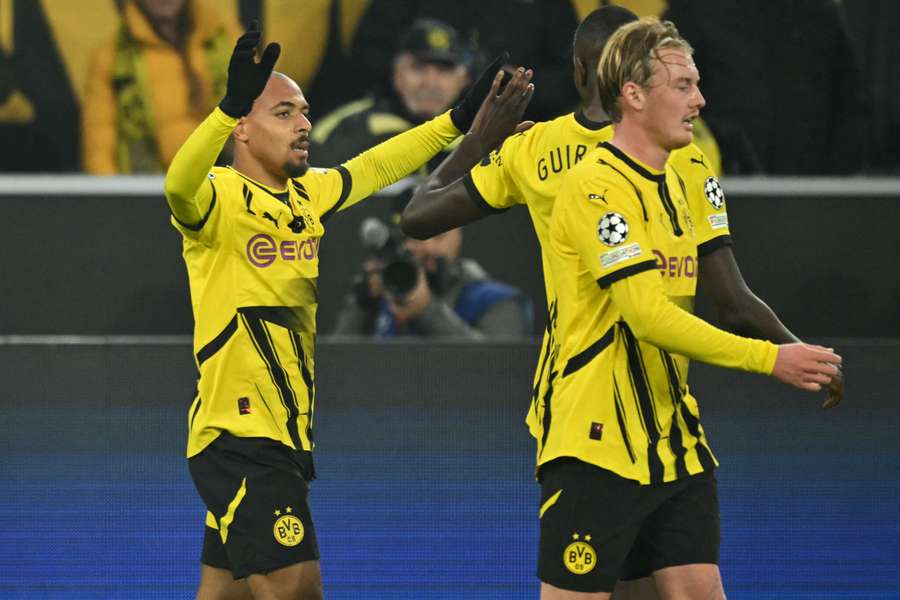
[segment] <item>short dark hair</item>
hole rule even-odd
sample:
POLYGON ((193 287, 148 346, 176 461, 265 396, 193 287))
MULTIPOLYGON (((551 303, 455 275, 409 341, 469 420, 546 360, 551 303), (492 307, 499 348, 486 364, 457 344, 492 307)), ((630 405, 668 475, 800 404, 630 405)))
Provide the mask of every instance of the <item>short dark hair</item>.
POLYGON ((596 65, 604 47, 608 40, 619 27, 630 22, 637 21, 638 17, 628 9, 618 6, 604 6, 589 13, 581 22, 576 29, 573 41, 574 55, 590 65, 596 65))

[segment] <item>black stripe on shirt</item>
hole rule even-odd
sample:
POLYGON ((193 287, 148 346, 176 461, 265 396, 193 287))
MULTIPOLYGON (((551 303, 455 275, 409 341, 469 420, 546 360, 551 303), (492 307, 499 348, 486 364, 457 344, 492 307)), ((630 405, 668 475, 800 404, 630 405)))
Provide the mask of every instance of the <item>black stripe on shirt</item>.
POLYGON ((312 445, 313 439, 312 427, 314 408, 314 382, 313 377, 306 363, 305 354, 303 350, 301 336, 294 331, 290 331, 290 336, 298 362, 302 376, 307 388, 308 416, 306 431, 307 438, 312 445))
POLYGON ((547 364, 549 358, 552 352, 552 348, 555 341, 554 336, 557 305, 555 300, 550 303, 548 308, 546 324, 546 337, 547 343, 539 360, 539 364, 538 375, 534 385, 532 397, 532 410, 537 412, 540 391, 540 387, 547 364))
POLYGON ((197 224, 189 224, 182 221, 175 216, 174 213, 171 213, 174 220, 180 225, 186 229, 196 232, 201 230, 210 216, 216 204, 217 194, 215 185, 209 179, 212 190, 212 198, 209 206, 205 214, 197 224))
POLYGON ((582 351, 568 360, 564 369, 562 377, 565 377, 577 371, 586 365, 613 342, 615 330, 615 323, 598 339, 582 351))
POLYGON ((342 164, 334 168, 341 174, 342 184, 342 188, 341 193, 335 205, 320 216, 320 221, 323 223, 329 219, 333 214, 339 211, 348 198, 352 189, 352 177, 350 173, 342 164))
POLYGON ((639 273, 657 268, 657 264, 655 260, 648 260, 625 267, 598 279, 597 282, 601 289, 605 289, 609 288, 615 282, 639 273))
POLYGON ((308 201, 310 198, 308 193, 302 183, 293 179, 290 180, 292 186, 294 190, 299 196, 308 201))
POLYGON ((647 179, 658 183, 665 181, 665 173, 654 174, 641 165, 621 150, 609 142, 603 142, 600 146, 606 149, 623 162, 632 170, 641 176, 647 179))
POLYGON ((631 179, 615 166, 602 159, 598 159, 598 164, 608 167, 620 175, 625 181, 631 185, 641 205, 644 221, 648 221, 649 219, 645 204, 643 198, 643 194, 639 188, 631 179))
POLYGON ((504 212, 508 210, 508 208, 497 208, 488 203, 477 188, 471 176, 471 173, 467 172, 462 178, 463 184, 467 191, 470 199, 476 207, 486 214, 496 214, 504 212))
POLYGON ((699 421, 690 411, 686 403, 681 403, 680 408, 681 413, 691 435, 698 439, 698 443, 695 447, 699 462, 705 471, 711 470, 715 468, 715 462, 708 448, 702 441, 699 421))
POLYGON ((225 326, 221 332, 199 350, 196 357, 198 368, 207 360, 222 348, 237 330, 237 315, 235 314, 231 321, 225 326))
POLYGON ((552 413, 551 409, 553 388, 553 384, 555 379, 556 373, 553 369, 555 360, 551 360, 550 371, 547 390, 544 397, 544 412, 542 422, 542 432, 540 446, 538 454, 538 462, 546 445, 552 420, 552 413))
POLYGON ((299 412, 296 397, 288 379, 288 375, 279 363, 276 352, 263 320, 242 314, 242 319, 258 353, 266 367, 275 386, 278 391, 281 401, 287 412, 286 428, 294 445, 297 450, 304 450, 299 434, 297 419, 299 412))
POLYGON ((617 382, 614 377, 613 382, 614 399, 616 408, 617 420, 620 431, 627 450, 633 464, 636 463, 636 457, 632 448, 630 437, 628 433, 624 417, 624 408, 622 404, 621 397, 617 382))
POLYGON ((658 453, 657 448, 660 436, 654 411, 653 402, 637 340, 626 324, 622 323, 621 328, 625 344, 628 362, 628 367, 635 395, 635 399, 648 437, 648 445, 647 452, 650 484, 662 482, 664 475, 664 467, 658 453))
POLYGON ((697 246, 698 257, 703 257, 723 247, 729 246, 733 246, 733 242, 731 236, 727 234, 725 234, 709 240, 697 246))
POLYGON ((669 445, 676 458, 675 462, 676 478, 682 478, 688 476, 685 457, 687 450, 684 445, 682 432, 678 422, 678 408, 682 401, 681 386, 672 357, 665 351, 660 349, 660 357, 666 368, 666 373, 673 405, 672 415, 669 434, 669 445))
POLYGON ((666 183, 663 181, 658 183, 658 194, 665 210, 669 217, 675 237, 679 237, 683 235, 683 231, 678 220, 677 212, 673 203, 666 183))
POLYGON ((192 429, 194 420, 202 404, 202 398, 198 398, 195 392, 195 397, 197 397, 197 404, 196 405, 193 412, 190 417, 189 422, 189 433, 192 429))

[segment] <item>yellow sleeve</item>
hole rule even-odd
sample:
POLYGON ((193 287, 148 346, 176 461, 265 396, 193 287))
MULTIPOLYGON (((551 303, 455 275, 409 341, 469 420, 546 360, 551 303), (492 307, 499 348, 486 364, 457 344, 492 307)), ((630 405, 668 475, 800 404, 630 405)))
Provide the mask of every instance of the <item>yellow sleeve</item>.
POLYGON ((209 175, 222 148, 238 122, 236 118, 229 117, 217 107, 194 131, 177 152, 167 172, 165 180, 165 194, 173 216, 181 231, 198 231, 209 217, 214 205, 215 190, 209 175))
POLYGON ((425 123, 397 135, 349 160, 336 169, 343 181, 341 193, 324 196, 319 208, 320 215, 328 215, 350 207, 381 189, 399 181, 417 170, 460 135, 453 124, 448 111, 425 123))
POLYGON ((594 177, 567 175, 557 203, 561 211, 559 220, 553 222, 559 234, 566 238, 601 287, 610 289, 612 300, 637 338, 671 352, 715 365, 768 374, 773 370, 778 347, 766 341, 747 339, 724 332, 683 310, 670 301, 664 292, 660 276, 657 272, 648 226, 648 215, 641 199, 633 192, 617 185, 614 178, 604 177, 603 166, 594 177))
POLYGON ((112 76, 115 48, 109 44, 105 44, 96 50, 90 64, 84 96, 82 115, 82 160, 84 169, 87 173, 95 175, 114 175, 118 173, 117 158, 118 130, 117 103, 113 89, 112 76))
POLYGON ((519 178, 515 173, 515 161, 518 156, 523 156, 522 147, 534 128, 526 131, 506 139, 500 147, 493 151, 471 170, 464 180, 465 184, 473 199, 489 212, 500 212, 525 201, 518 184, 519 178))
POLYGON ((694 224, 699 256, 703 256, 724 245, 731 245, 732 241, 730 235, 725 195, 723 188, 715 173, 706 154, 698 147, 692 144, 671 154, 670 163, 684 185, 689 210, 694 224))
POLYGON ((773 371, 779 348, 771 342, 740 337, 721 330, 678 307, 665 296, 659 275, 655 272, 647 271, 618 281, 611 285, 612 300, 637 338, 665 350, 714 365, 769 375, 773 371))

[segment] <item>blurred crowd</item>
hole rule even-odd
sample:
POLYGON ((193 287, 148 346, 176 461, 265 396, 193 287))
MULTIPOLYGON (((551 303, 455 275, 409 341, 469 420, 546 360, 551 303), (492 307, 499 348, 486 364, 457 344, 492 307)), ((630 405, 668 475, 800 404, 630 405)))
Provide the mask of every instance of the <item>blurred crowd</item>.
POLYGON ((5 141, 0 167, 3 172, 85 172, 99 174, 162 172, 185 137, 221 97, 231 43, 246 23, 259 18, 265 37, 281 41, 284 51, 277 68, 294 78, 314 101, 312 114, 319 150, 311 159, 323 167, 347 158, 376 138, 393 134, 449 105, 487 60, 508 49, 512 62, 534 67, 536 90, 527 118, 546 119, 569 111, 577 100, 571 85, 571 38, 578 20, 599 5, 620 4, 640 15, 656 15, 673 20, 694 47, 707 102, 700 144, 731 174, 802 174, 897 173, 900 169, 900 3, 889 0, 552 0, 459 0, 441 3, 415 0, 1 0, 0 9, 0 130, 5 141), (423 19, 437 27, 409 34, 414 23, 423 19))
MULTIPOLYGON (((100 175, 164 172, 180 145, 223 96, 232 42, 252 20, 259 20, 266 41, 278 40, 283 50, 276 68, 296 80, 312 103, 311 163, 330 167, 450 108, 487 64, 506 50, 512 63, 533 68, 536 91, 524 118, 544 121, 572 111, 579 100, 572 82, 572 37, 579 20, 601 5, 619 4, 642 16, 653 15, 674 21, 694 49, 707 104, 693 133, 717 172, 728 174, 828 175, 900 172, 900 3, 889 0, 460 0, 447 2, 413 0, 0 0, 0 128, 3 138, 0 172, 83 172, 100 175)), ((335 334, 381 337, 405 335, 480 338, 531 334, 533 304, 518 289, 492 279, 476 261, 463 256, 460 230, 425 243, 403 239, 395 221, 422 176, 447 156, 440 153, 423 172, 386 190, 388 214, 364 221, 359 240, 368 254, 345 298, 335 334)))

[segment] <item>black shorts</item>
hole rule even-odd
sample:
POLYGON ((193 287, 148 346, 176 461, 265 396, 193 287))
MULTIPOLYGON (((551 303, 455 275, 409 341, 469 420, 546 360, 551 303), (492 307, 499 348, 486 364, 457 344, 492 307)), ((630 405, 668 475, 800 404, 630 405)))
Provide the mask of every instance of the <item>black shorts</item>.
POLYGON ((230 570, 236 580, 252 574, 264 574, 295 563, 319 559, 319 554, 315 532, 307 501, 309 470, 302 454, 276 441, 265 438, 240 438, 224 433, 199 454, 189 459, 189 468, 195 485, 208 510, 202 554, 202 564, 230 570))
POLYGON ((565 590, 584 592, 611 592, 617 580, 641 579, 664 567, 691 564, 718 564, 720 533, 717 482, 712 471, 663 484, 643 485, 577 459, 564 458, 552 461, 541 468, 542 489, 538 577, 544 582, 565 590))

